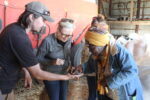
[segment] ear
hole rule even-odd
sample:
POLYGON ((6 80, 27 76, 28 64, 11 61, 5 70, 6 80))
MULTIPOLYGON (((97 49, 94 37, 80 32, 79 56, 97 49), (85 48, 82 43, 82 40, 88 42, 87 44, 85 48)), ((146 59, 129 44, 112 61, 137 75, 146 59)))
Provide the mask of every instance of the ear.
POLYGON ((32 22, 34 19, 33 14, 30 14, 29 17, 30 21, 32 22))

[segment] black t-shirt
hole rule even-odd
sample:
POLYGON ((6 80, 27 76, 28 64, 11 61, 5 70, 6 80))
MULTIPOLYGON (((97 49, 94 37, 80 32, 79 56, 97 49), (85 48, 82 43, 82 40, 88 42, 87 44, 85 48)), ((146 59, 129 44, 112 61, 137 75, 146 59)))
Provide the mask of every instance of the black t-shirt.
POLYGON ((57 39, 57 42, 64 47, 66 42, 60 41, 62 40, 57 39))
POLYGON ((19 76, 19 72, 22 67, 29 67, 37 64, 38 62, 38 61, 33 51, 33 49, 31 43, 31 42, 28 37, 25 31, 19 24, 15 23, 12 24, 6 27, 0 35, 0 67, 2 67, 2 69, 0 71, 0 89, 3 90, 9 90, 13 88, 14 88, 16 82, 19 76))

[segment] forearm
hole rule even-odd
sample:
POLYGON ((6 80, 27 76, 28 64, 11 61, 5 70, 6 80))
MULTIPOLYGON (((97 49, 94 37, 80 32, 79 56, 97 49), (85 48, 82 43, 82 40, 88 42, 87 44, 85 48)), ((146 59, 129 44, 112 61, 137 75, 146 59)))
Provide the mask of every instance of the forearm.
POLYGON ((114 75, 111 77, 107 79, 108 86, 111 88, 117 88, 124 84, 128 83, 136 74, 137 76, 136 69, 133 73, 133 71, 122 71, 118 73, 115 75, 114 75))
POLYGON ((113 59, 114 59, 114 64, 111 65, 115 65, 111 67, 114 67, 114 71, 115 73, 115 69, 121 69, 119 70, 118 71, 118 72, 113 74, 110 78, 107 79, 108 86, 111 88, 117 88, 127 83, 131 80, 136 76, 138 76, 138 70, 135 62, 133 58, 127 49, 124 48, 118 45, 118 54, 115 55, 113 59))
POLYGON ((45 66, 54 65, 55 65, 55 60, 43 58, 38 58, 39 63, 45 66))
POLYGON ((61 75, 48 72, 44 71, 40 69, 39 64, 36 65, 32 67, 30 67, 28 68, 30 72, 33 76, 34 77, 39 80, 51 80, 49 81, 58 80, 67 80, 70 78, 66 75, 61 75))
POLYGON ((47 80, 51 81, 56 80, 68 80, 68 77, 65 75, 61 75, 48 72, 45 71, 41 71, 41 74, 40 72, 37 78, 37 79, 42 80, 47 80))

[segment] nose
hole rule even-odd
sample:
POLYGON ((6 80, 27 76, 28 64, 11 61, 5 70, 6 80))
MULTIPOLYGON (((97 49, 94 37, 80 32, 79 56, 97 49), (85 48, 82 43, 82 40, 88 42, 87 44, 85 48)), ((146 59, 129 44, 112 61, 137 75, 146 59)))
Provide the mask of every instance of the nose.
POLYGON ((62 35, 63 38, 67 37, 65 36, 67 35, 62 35))

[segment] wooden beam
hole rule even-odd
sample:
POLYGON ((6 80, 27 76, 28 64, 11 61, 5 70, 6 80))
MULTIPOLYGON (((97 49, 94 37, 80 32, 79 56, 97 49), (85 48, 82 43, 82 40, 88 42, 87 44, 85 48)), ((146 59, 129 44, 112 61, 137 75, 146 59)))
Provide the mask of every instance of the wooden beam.
MULTIPOLYGON (((144 14, 144 16, 150 16, 150 14, 144 14)), ((113 15, 111 16, 119 17, 119 15, 113 15)), ((123 14, 125 15, 122 16, 129 16, 127 15, 123 14)), ((135 14, 134 16, 136 16, 135 14)), ((147 19, 146 17, 145 19, 147 19)))
MULTIPOLYGON (((140 1, 143 2, 150 2, 150 0, 146 0, 144 1, 140 1)), ((118 2, 116 2, 111 3, 114 4, 118 4, 118 2)), ((119 2, 120 3, 125 3, 127 1, 123 2, 119 2)), ((133 1, 136 2, 138 1, 133 1)))
POLYGON ((111 30, 136 30, 134 28, 130 29, 132 28, 111 28, 111 30))
MULTIPOLYGON (((117 9, 119 8, 115 8, 111 10, 124 10, 124 8, 121 8, 117 9)), ((139 7, 143 9, 144 8, 145 9, 149 9, 150 7, 139 7)), ((130 10, 130 8, 125 8, 128 10, 130 10)), ((105 9, 107 9, 106 7, 105 9)))
POLYGON ((107 21, 109 25, 110 24, 122 24, 135 25, 150 25, 150 21, 107 21))

